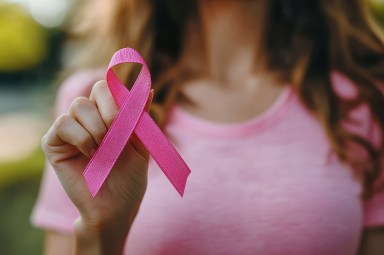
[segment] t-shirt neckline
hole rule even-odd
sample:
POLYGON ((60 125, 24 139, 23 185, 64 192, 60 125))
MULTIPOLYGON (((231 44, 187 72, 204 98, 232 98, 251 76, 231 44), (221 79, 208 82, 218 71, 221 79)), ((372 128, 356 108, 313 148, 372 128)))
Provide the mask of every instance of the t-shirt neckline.
POLYGON ((282 117, 288 110, 293 93, 291 86, 285 85, 282 91, 278 97, 268 109, 262 113, 248 120, 234 123, 224 123, 212 121, 191 114, 177 105, 173 106, 169 116, 168 125, 171 126, 178 126, 190 132, 212 137, 228 137, 228 138, 241 136, 258 133, 270 126, 282 117))

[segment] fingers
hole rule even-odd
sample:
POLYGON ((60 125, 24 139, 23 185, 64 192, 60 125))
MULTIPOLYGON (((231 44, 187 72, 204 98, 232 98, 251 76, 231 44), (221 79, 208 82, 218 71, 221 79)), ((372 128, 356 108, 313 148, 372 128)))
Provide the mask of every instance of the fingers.
POLYGON ((77 122, 72 116, 68 115, 62 115, 57 118, 53 125, 47 133, 44 138, 43 150, 46 151, 51 147, 65 145, 66 143, 77 147, 80 152, 86 156, 91 157, 94 152, 97 145, 96 144, 92 136, 88 133, 86 129, 77 122))
POLYGON ((107 128, 109 128, 113 121, 119 109, 116 103, 115 102, 106 82, 107 81, 99 81, 93 86, 90 97, 90 100, 94 102, 96 105, 104 123, 107 128))
POLYGON ((107 128, 101 116, 99 111, 94 102, 93 102, 87 98, 83 97, 78 97, 80 98, 75 99, 71 105, 69 112, 69 114, 75 118, 78 122, 92 137, 97 145, 100 144, 107 131, 107 128))
MULTIPOLYGON (((55 122, 43 139, 43 148, 46 151, 55 146, 61 146, 67 144, 75 146, 83 154, 89 157, 93 156, 93 154, 102 141, 108 129, 112 123, 118 111, 118 107, 113 98, 105 81, 100 81, 95 84, 92 90, 90 98, 80 97, 74 100, 71 105, 69 110, 69 114, 60 116, 55 122)), ((137 137, 134 134, 131 138, 131 143, 138 153, 147 158, 148 153, 137 137)), ((149 111, 153 97, 153 90, 151 90, 145 107, 145 111, 149 111)))

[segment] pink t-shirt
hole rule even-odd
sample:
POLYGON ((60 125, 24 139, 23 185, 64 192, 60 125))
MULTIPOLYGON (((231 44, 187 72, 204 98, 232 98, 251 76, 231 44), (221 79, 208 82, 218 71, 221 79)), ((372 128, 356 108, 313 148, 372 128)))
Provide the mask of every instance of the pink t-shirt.
MULTIPOLYGON (((150 160, 148 188, 136 219, 127 240, 125 254, 167 254, 229 254, 299 255, 303 254, 320 255, 356 255, 363 227, 384 226, 384 194, 379 194, 366 204, 360 198, 362 188, 347 165, 341 163, 329 154, 330 148, 325 135, 317 120, 307 112, 288 86, 269 110, 260 116, 242 123, 232 124, 222 124, 210 122, 191 115, 177 107, 172 110, 166 132, 192 171, 187 183, 184 199, 180 197, 154 162, 150 160)), ((32 221, 35 226, 69 233, 73 232, 73 223, 79 214, 63 190, 52 168, 47 164, 39 198, 32 214, 32 221)), ((103 75, 100 71, 87 71, 75 75, 67 80, 59 92, 57 103, 57 114, 64 113, 74 98, 89 93, 91 84, 103 75)), ((341 86, 348 81, 340 77, 335 77, 341 86)))

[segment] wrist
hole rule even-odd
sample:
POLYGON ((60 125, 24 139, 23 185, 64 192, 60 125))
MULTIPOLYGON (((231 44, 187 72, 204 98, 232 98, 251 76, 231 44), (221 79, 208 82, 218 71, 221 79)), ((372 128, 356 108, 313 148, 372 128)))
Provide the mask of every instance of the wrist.
POLYGON ((90 254, 94 255, 113 254, 119 255, 123 253, 125 243, 130 227, 131 226, 125 226, 116 222, 107 226, 100 227, 96 227, 85 223, 80 216, 76 221, 74 226, 75 232, 74 234, 75 238, 75 254, 80 254, 85 255, 90 254))

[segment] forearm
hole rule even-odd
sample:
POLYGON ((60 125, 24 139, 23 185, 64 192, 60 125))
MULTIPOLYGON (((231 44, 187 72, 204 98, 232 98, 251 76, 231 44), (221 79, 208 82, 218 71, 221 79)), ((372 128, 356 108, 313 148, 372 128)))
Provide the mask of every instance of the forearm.
POLYGON ((118 222, 112 225, 102 229, 91 228, 87 226, 80 220, 75 223, 75 240, 73 254, 76 255, 102 255, 106 254, 111 255, 122 255, 127 236, 130 228, 130 224, 125 226, 118 222))

